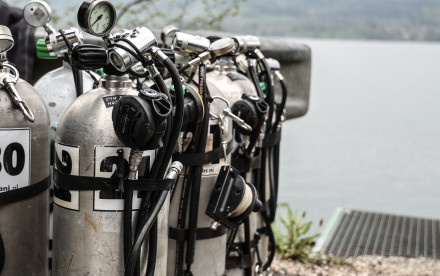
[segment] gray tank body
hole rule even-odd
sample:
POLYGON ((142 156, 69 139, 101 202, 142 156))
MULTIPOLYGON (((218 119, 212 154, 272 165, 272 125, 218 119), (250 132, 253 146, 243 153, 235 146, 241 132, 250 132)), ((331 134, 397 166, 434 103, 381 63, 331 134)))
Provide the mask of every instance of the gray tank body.
MULTIPOLYGON (((49 112, 52 128, 56 125, 64 112, 77 97, 73 75, 71 67, 67 62, 63 62, 63 66, 49 72, 44 75, 35 83, 34 87, 42 97, 47 106, 49 112)), ((92 90, 93 88, 94 81, 88 73, 82 71, 83 79, 83 93, 92 90)))
MULTIPOLYGON (((55 192, 54 203, 53 275, 69 276, 74 275, 124 275, 123 246, 123 199, 113 199, 103 191, 71 191, 67 194, 55 192)), ((78 97, 67 110, 60 120, 57 131, 55 144, 57 157, 56 166, 57 170, 65 170, 66 161, 71 161, 70 171, 71 175, 111 177, 116 169, 113 162, 117 149, 124 149, 124 158, 128 161, 130 150, 121 143, 114 132, 111 117, 113 106, 122 95, 137 95, 138 91, 131 88, 132 84, 127 76, 118 77, 110 76, 104 76, 100 81, 100 87, 78 97)), ((166 275, 168 214, 169 202, 166 202, 158 216, 158 249, 155 275, 166 275)), ((145 151, 144 156, 152 165, 155 155, 155 151, 145 151)), ((134 191, 133 210, 138 208, 140 201, 134 191)), ((135 219, 137 211, 134 211, 133 215, 135 219)))
MULTIPOLYGON (((214 86, 220 89, 232 106, 236 101, 241 100, 242 94, 246 94, 249 96, 258 96, 258 95, 253 83, 244 75, 238 73, 235 66, 230 63, 225 66, 215 66, 215 70, 208 74, 207 78, 210 83, 210 87, 214 86)), ((258 227, 259 218, 260 214, 252 212, 249 217, 251 239, 253 239, 253 235, 258 227)), ((243 225, 240 225, 234 243, 241 243, 245 241, 244 230, 243 225)), ((244 269, 233 268, 235 269, 227 269, 227 276, 244 276, 244 269)), ((246 174, 246 181, 249 183, 254 184, 253 178, 253 174, 250 172, 246 174)), ((252 251, 253 260, 255 261, 255 252, 252 251)), ((253 269, 253 276, 255 272, 253 269)), ((262 253, 260 249, 260 254, 262 253)))
MULTIPOLYGON (((195 275, 224 275, 225 271, 225 260, 227 236, 226 233, 222 235, 211 239, 197 240, 195 247, 194 262, 191 266, 191 272, 195 275)), ((222 158, 215 164, 207 164, 203 166, 202 178, 199 201, 197 225, 197 228, 209 228, 213 220, 205 214, 212 190, 215 184, 220 168, 226 164, 226 160, 222 158)), ((185 166, 177 183, 175 192, 170 204, 170 213, 169 226, 175 228, 177 225, 179 208, 183 185, 183 173, 186 169, 185 166)), ((168 244, 168 266, 167 275, 175 275, 176 261, 176 240, 170 238, 168 244)), ((208 75, 211 73, 207 73, 207 84, 211 96, 217 96, 226 97, 217 86, 213 86, 208 75)), ((221 112, 226 105, 219 101, 215 100, 210 106, 210 113, 217 115, 221 112)), ((231 139, 232 122, 227 118, 225 125, 225 135, 227 142, 231 139)), ((209 134, 207 139, 206 152, 210 151, 219 146, 214 144, 213 134, 209 134)), ((210 126, 209 133, 213 133, 218 126, 218 119, 211 118, 209 122, 210 126)), ((185 244, 183 263, 184 272, 186 268, 185 262, 186 254, 186 242, 185 244)), ((189 205, 188 205, 186 218, 187 218, 185 229, 188 229, 189 205)), ((186 139, 184 144, 188 144, 190 139, 186 139)))
MULTIPOLYGON (((253 85, 247 78, 237 73, 234 66, 223 67, 215 66, 214 70, 208 72, 206 78, 211 97, 220 96, 229 101, 231 105, 241 98, 242 92, 251 95, 257 95, 253 85)), ((211 239, 197 240, 195 249, 194 262, 191 266, 191 271, 195 276, 204 275, 224 275, 226 268, 225 258, 226 254, 227 234, 211 239)), ((212 190, 216 182, 220 166, 227 164, 223 158, 218 164, 208 164, 204 166, 204 172, 202 175, 202 180, 198 213, 198 228, 209 228, 213 220, 205 214, 212 190)), ((170 227, 176 227, 183 181, 181 177, 176 188, 175 195, 171 202, 170 213, 170 227)), ((168 276, 175 275, 176 247, 176 241, 173 239, 169 239, 168 276)), ((220 113, 227 105, 220 100, 215 99, 210 106, 211 112, 216 115, 220 113)), ((226 120, 228 125, 226 138, 228 142, 233 138, 232 131, 232 122, 229 118, 226 120)), ((208 139, 206 151, 213 150, 212 135, 208 139)), ((210 126, 216 126, 218 123, 216 119, 210 119, 210 126)), ((184 271, 186 267, 184 254, 184 271)), ((228 163, 230 163, 230 154, 228 157, 228 163)), ((188 209, 187 217, 188 219, 189 207, 188 209)), ((242 270, 236 270, 240 273, 242 270)))
MULTIPOLYGON (((4 160, 5 147, 12 142, 19 143, 24 147, 24 170, 16 176, 17 180, 6 175, 4 163, 0 172, 0 188, 8 186, 12 189, 16 185, 22 187, 38 183, 48 178, 50 174, 49 167, 49 133, 50 129, 48 112, 44 103, 37 91, 28 83, 20 79, 15 86, 20 96, 29 107, 35 116, 34 124, 29 121, 12 101, 9 95, 4 88, 0 89, 0 144, 1 164, 4 160), (29 183, 21 181, 27 178, 29 183)), ((1 275, 48 275, 48 227, 49 205, 49 193, 47 189, 38 195, 25 200, 0 206, 0 234, 3 240, 5 249, 5 263, 1 275)), ((0 80, 9 75, 4 68, 0 73, 0 80)))

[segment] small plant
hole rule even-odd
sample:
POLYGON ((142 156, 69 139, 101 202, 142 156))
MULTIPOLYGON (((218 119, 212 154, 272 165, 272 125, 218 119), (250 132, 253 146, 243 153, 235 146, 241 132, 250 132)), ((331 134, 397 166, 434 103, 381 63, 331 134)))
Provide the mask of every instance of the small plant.
POLYGON ((282 232, 273 222, 272 227, 274 233, 276 244, 276 251, 281 258, 289 258, 305 262, 310 259, 311 251, 316 239, 319 235, 319 233, 312 235, 308 233, 312 224, 311 220, 305 223, 302 219, 306 216, 304 212, 301 218, 296 211, 294 214, 290 207, 287 203, 281 203, 277 206, 287 208, 287 217, 280 215, 279 218, 284 228, 282 232))

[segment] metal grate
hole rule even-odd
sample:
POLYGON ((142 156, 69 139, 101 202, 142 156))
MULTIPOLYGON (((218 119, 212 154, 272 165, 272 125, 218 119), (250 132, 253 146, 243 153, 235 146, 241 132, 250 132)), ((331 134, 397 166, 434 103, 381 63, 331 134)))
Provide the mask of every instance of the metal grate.
POLYGON ((337 209, 322 234, 315 247, 315 251, 319 251, 337 256, 354 257, 361 255, 380 255, 387 256, 422 257, 440 259, 440 220, 395 215, 347 209, 337 209))

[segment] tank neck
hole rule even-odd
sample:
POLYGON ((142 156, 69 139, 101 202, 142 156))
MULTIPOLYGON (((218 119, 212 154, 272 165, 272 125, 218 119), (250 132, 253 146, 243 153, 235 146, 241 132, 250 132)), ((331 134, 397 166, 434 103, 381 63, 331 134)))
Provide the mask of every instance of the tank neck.
POLYGON ((132 82, 129 78, 127 74, 121 76, 109 75, 105 75, 100 79, 99 84, 99 88, 110 89, 122 89, 131 88, 132 86, 132 82))
POLYGON ((69 63, 67 61, 63 60, 62 67, 67 69, 71 69, 71 67, 69 63))

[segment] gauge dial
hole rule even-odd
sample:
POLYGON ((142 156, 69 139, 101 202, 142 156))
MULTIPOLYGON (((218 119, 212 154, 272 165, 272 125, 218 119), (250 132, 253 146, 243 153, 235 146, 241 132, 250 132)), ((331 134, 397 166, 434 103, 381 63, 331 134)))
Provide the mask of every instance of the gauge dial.
POLYGON ((81 28, 85 31, 91 34, 98 36, 104 36, 110 33, 110 32, 114 26, 116 19, 116 12, 114 7, 109 1, 105 0, 93 0, 95 1, 86 0, 81 6, 78 12, 78 22, 81 28))

